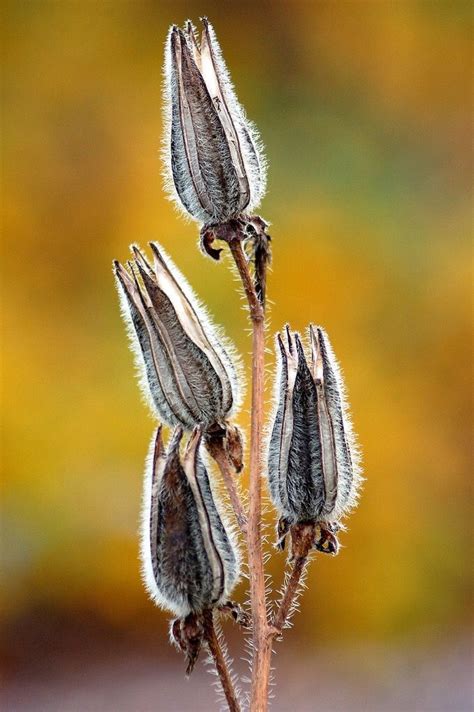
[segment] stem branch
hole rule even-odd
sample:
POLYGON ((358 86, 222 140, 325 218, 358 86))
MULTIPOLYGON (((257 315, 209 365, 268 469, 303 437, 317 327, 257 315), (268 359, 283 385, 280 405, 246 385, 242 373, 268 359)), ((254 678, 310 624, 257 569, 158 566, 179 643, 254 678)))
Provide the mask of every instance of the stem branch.
POLYGON ((211 655, 213 659, 230 712, 241 712, 241 708, 234 687, 221 646, 214 627, 214 616, 211 608, 203 612, 204 624, 204 635, 211 655))
POLYGON ((306 566, 310 552, 313 547, 315 539, 315 527, 314 523, 309 522, 293 525, 291 531, 293 562, 293 569, 286 583, 286 586, 276 614, 273 621, 272 635, 280 635, 289 616, 306 566))
POLYGON ((241 530, 245 533, 247 526, 247 517, 238 492, 235 480, 235 476, 230 465, 228 457, 220 443, 209 441, 206 445, 210 454, 217 464, 221 473, 228 492, 231 503, 233 509, 238 523, 241 530))
POLYGON ((273 622, 274 632, 275 635, 280 635, 284 627, 289 615, 299 587, 300 581, 306 565, 308 557, 300 557, 294 561, 292 571, 287 581, 285 590, 273 622))
MULTIPOLYGON (((250 312, 250 318, 254 327, 257 322, 264 322, 264 309, 258 297, 250 271, 247 260, 242 248, 241 242, 239 238, 233 238, 228 241, 229 246, 238 271, 241 278, 249 306, 250 312)), ((260 355, 253 352, 254 357, 260 355)), ((263 364, 263 353, 262 351, 261 359, 263 364)), ((263 404, 263 389, 262 391, 262 406, 263 404)))

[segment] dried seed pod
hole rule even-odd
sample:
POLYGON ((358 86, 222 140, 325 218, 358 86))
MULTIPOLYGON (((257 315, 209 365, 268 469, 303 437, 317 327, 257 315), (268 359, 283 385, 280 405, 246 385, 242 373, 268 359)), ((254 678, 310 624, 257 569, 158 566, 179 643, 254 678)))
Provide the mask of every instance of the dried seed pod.
POLYGON ((116 261, 113 265, 122 301, 124 319, 130 327, 129 331, 140 372, 142 390, 153 411, 163 420, 172 426, 180 425, 187 430, 201 424, 209 427, 218 423, 222 425, 234 406, 238 391, 234 367, 216 331, 204 313, 182 276, 156 243, 150 243, 154 258, 152 267, 137 247, 133 246, 134 260, 128 263, 129 270, 116 261))
POLYGON ((218 512, 206 469, 199 454, 201 430, 194 429, 182 458, 179 451, 183 431, 178 427, 166 452, 163 446, 160 428, 154 436, 146 473, 143 509, 141 553, 145 586, 154 601, 181 618, 193 613, 198 613, 226 601, 239 575, 238 551, 218 512))
POLYGON ((171 27, 166 47, 165 70, 166 141, 163 151, 167 183, 171 197, 181 204, 186 212, 201 223, 223 222, 244 212, 254 210, 262 199, 265 189, 266 166, 257 132, 247 118, 237 99, 212 26, 203 18, 203 30, 200 42, 196 38, 195 27, 188 21, 183 31, 175 26, 171 27))
POLYGON ((322 328, 310 326, 311 363, 308 367, 300 337, 287 328, 286 339, 277 336, 280 357, 277 405, 269 446, 268 476, 272 499, 282 518, 279 524, 279 537, 282 542, 292 524, 312 521, 320 525, 317 531, 317 548, 335 553, 331 527, 355 505, 360 477, 359 457, 352 430, 340 372, 327 336, 322 328))

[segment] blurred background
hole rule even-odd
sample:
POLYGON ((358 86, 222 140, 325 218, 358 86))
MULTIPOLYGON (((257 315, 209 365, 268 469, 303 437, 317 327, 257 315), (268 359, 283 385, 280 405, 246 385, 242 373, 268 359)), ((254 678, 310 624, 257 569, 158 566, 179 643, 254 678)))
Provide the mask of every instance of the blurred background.
MULTIPOLYGON (((160 169, 162 53, 168 25, 205 14, 213 21, 241 101, 261 131, 269 161, 269 189, 260 213, 272 223, 274 262, 269 284, 271 333, 288 321, 300 330, 311 320, 326 326, 345 373, 368 478, 359 507, 350 520, 338 558, 318 556, 312 565, 302 609, 275 660, 275 710, 429 712, 471 710, 470 583, 471 526, 470 376, 471 160, 471 3, 455 1, 208 2, 32 0, 4 3, 3 277, 3 547, 4 595, 2 611, 6 710, 162 712, 213 710, 212 679, 203 666, 185 683, 182 658, 167 643, 167 617, 149 602, 140 582, 137 539, 143 463, 153 425, 139 397, 111 274, 111 259, 127 259, 129 242, 157 239, 170 253, 249 364, 247 321, 227 268, 198 253, 196 225, 181 220, 163 194, 160 169)), ((278 587, 283 574, 284 557, 275 553, 268 567, 278 587)), ((238 641, 229 623, 230 648, 238 655, 238 641)), ((248 424, 248 399, 238 419, 243 428, 248 424)))

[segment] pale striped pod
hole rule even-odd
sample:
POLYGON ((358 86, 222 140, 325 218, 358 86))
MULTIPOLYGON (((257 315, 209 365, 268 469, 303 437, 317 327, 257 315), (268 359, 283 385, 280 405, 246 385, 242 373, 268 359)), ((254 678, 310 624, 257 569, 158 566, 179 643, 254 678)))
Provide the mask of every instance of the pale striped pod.
POLYGON ((247 118, 237 99, 212 26, 204 17, 202 36, 197 40, 195 29, 189 21, 183 31, 175 26, 170 29, 165 53, 165 140, 163 151, 167 183, 170 194, 192 217, 205 224, 222 222, 255 209, 262 199, 265 189, 266 166, 257 132, 247 118))
POLYGON ((163 446, 160 429, 153 438, 146 471, 143 504, 141 554, 144 583, 152 599, 160 606, 182 618, 191 613, 199 613, 226 601, 239 576, 239 562, 238 551, 218 511, 207 472, 199 453, 201 433, 197 428, 191 435, 183 456, 179 455, 182 432, 178 427, 166 452, 163 446))
POLYGON ((288 525, 310 521, 336 523, 356 504, 360 473, 359 458, 350 420, 340 371, 327 336, 323 328, 310 326, 311 360, 308 365, 299 335, 287 329, 285 338, 277 337, 279 356, 279 375, 277 391, 277 405, 269 443, 268 474, 271 495, 275 506, 288 525))
POLYGON ((222 424, 233 409, 237 393, 237 381, 233 364, 216 330, 195 298, 185 280, 156 243, 151 243, 154 259, 151 266, 137 247, 133 247, 134 259, 128 263, 128 270, 118 262, 113 263, 122 301, 123 311, 141 376, 140 383, 144 394, 153 411, 170 426, 180 425, 188 431, 197 425, 209 427, 217 423, 222 424))

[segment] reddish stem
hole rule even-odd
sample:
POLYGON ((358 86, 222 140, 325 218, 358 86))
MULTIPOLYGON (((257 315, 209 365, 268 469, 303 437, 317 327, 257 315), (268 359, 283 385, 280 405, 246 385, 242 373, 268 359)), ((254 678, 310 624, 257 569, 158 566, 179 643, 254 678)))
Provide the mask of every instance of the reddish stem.
POLYGON ((221 443, 210 440, 206 444, 208 451, 217 464, 219 468, 226 486, 233 509, 238 523, 241 530, 245 533, 247 526, 247 517, 240 499, 235 480, 235 475, 229 462, 229 458, 223 448, 221 443))
POLYGON ((213 610, 209 609, 203 612, 204 636, 206 641, 211 655, 213 659, 230 712, 241 712, 241 709, 225 657, 221 648, 218 637, 215 630, 213 610))
POLYGON ((247 530, 248 558, 250 581, 250 592, 252 615, 253 655, 252 663, 251 708, 252 712, 265 712, 268 707, 268 691, 270 676, 270 664, 272 648, 272 633, 268 624, 267 613, 262 545, 261 502, 262 447, 264 409, 264 360, 265 338, 265 318, 264 309, 257 295, 247 261, 240 240, 237 238, 229 240, 230 249, 241 278, 248 302, 252 329, 252 388, 249 475, 250 479, 249 496, 249 508, 247 530))

